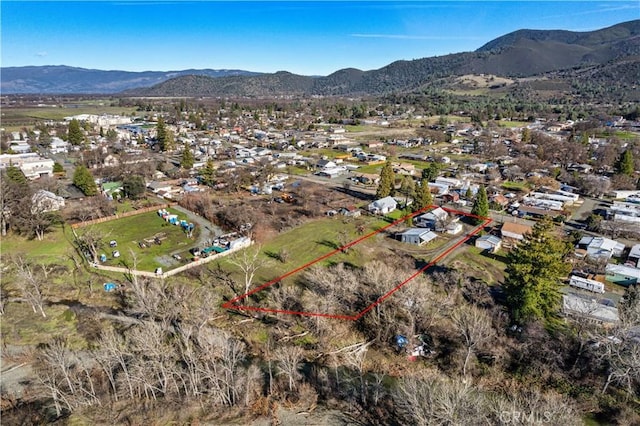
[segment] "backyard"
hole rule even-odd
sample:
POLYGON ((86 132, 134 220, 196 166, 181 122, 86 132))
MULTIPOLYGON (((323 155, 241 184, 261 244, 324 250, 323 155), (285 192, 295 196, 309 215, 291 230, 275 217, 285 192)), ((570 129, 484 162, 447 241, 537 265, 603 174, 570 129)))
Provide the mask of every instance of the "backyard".
MULTIPOLYGON (((197 244, 200 230, 197 226, 193 235, 190 239, 181 226, 171 224, 158 215, 157 211, 153 211, 98 224, 90 225, 91 231, 103 237, 99 255, 105 254, 106 260, 101 263, 111 266, 125 266, 140 270, 153 271, 157 268, 170 269, 189 259, 189 250, 197 244), (110 241, 115 241, 116 246, 110 247, 110 241), (119 256, 113 256, 117 250, 119 256)), ((177 215, 179 220, 190 220, 182 213, 169 208, 167 212, 173 215, 177 215)), ((86 228, 80 228, 76 231, 81 235, 86 228)))

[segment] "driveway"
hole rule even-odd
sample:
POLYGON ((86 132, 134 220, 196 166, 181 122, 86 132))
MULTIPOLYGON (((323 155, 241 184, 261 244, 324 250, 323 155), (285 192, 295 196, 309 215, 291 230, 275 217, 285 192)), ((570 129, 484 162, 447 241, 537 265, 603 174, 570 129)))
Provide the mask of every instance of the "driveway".
POLYGON ((178 205, 172 206, 172 208, 186 215, 190 221, 196 224, 201 229, 197 241, 194 243, 199 247, 203 247, 211 245, 214 238, 224 234, 224 231, 218 226, 206 219, 178 205))

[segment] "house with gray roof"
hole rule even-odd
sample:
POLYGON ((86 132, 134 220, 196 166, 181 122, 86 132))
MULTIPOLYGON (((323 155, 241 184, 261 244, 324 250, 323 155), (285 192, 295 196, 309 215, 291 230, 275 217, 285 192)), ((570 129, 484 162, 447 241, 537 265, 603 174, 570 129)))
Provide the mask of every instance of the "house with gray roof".
POLYGON ((367 208, 368 211, 375 214, 384 215, 396 210, 398 202, 391 196, 388 196, 381 199, 375 201, 369 204, 367 208))

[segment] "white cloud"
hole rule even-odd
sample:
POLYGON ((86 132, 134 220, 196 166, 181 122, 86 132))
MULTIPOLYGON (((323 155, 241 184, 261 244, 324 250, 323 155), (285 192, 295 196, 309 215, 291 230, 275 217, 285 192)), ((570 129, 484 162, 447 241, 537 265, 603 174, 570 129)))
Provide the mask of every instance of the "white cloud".
POLYGON ((35 56, 40 57, 44 57, 48 56, 48 52, 44 51, 39 52, 35 53, 35 56))

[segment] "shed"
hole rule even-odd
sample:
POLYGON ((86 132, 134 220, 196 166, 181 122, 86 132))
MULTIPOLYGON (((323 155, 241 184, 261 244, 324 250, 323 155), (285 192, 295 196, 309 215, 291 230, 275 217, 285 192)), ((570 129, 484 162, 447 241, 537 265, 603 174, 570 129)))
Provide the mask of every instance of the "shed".
POLYGON ((496 236, 492 235, 485 235, 476 239, 475 246, 484 250, 494 253, 498 251, 501 247, 502 243, 501 239, 496 236))
POLYGON ((411 228, 400 234, 401 240, 404 243, 412 244, 417 245, 422 245, 427 243, 437 238, 437 234, 431 231, 421 228, 411 228))
POLYGON ((446 233, 452 235, 456 235, 462 232, 463 230, 463 225, 459 222, 457 221, 449 223, 446 227, 446 233))

